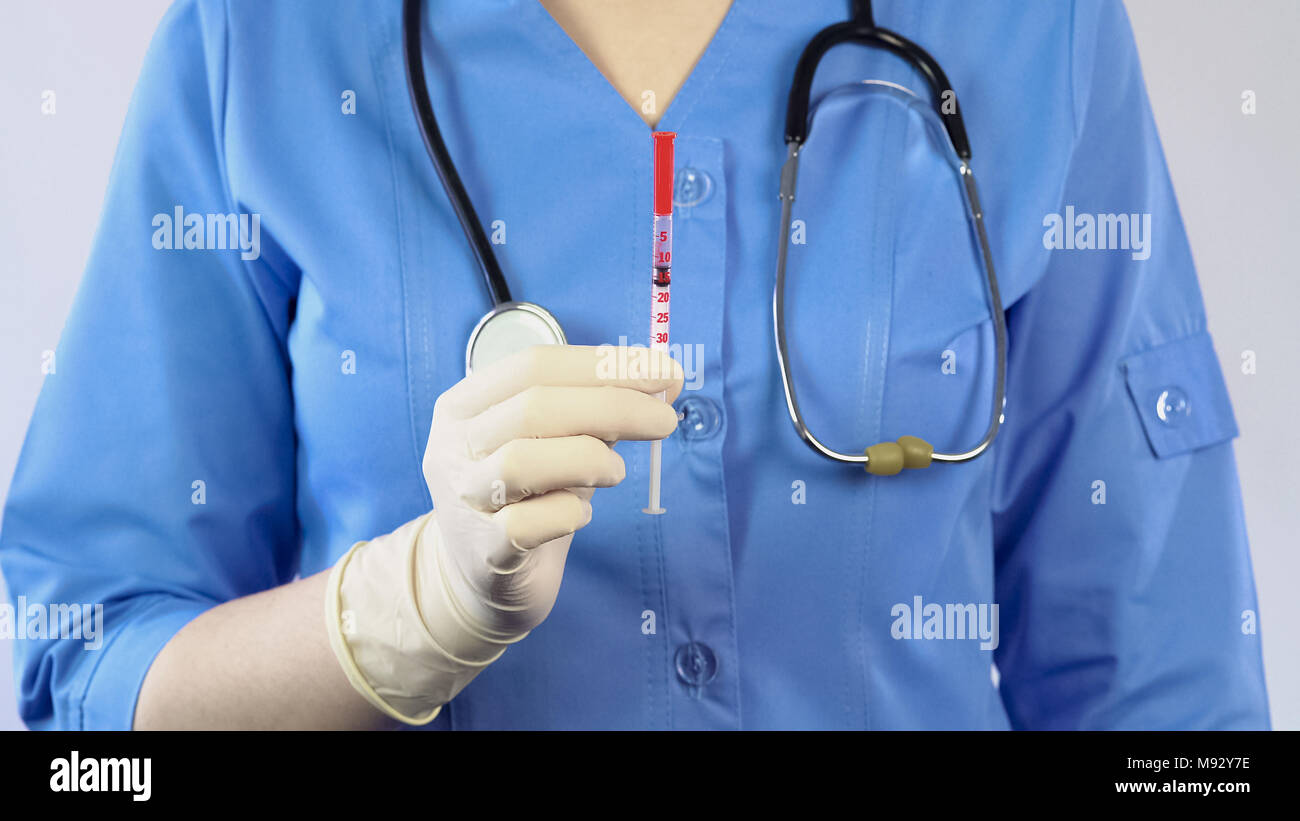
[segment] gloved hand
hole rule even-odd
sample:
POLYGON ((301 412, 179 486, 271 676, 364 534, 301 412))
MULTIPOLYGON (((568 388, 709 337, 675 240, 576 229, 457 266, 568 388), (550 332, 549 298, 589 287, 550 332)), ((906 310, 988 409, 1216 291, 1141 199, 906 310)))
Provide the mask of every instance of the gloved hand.
POLYGON ((536 346, 469 376, 437 398, 423 467, 435 510, 382 537, 356 545, 336 563, 328 588, 326 614, 331 644, 352 684, 379 709, 406 723, 425 724, 485 666, 543 621, 555 602, 573 533, 590 522, 593 489, 616 485, 625 477, 624 463, 611 446, 618 440, 649 440, 666 438, 678 424, 671 403, 682 389, 682 369, 666 355, 643 348, 536 346), (652 395, 667 390, 667 402, 652 395))

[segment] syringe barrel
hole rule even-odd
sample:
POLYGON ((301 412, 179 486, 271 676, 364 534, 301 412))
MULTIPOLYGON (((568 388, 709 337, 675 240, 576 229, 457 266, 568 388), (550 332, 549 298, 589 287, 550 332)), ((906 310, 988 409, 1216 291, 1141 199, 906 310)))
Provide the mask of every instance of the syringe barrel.
POLYGON ((652 287, 651 322, 650 329, 650 349, 667 351, 669 347, 670 313, 670 302, 669 285, 654 283, 652 287))
POLYGON ((654 280, 658 282, 671 276, 666 277, 660 273, 666 274, 670 271, 672 263, 672 217, 670 213, 666 215, 655 215, 653 222, 653 258, 654 280))

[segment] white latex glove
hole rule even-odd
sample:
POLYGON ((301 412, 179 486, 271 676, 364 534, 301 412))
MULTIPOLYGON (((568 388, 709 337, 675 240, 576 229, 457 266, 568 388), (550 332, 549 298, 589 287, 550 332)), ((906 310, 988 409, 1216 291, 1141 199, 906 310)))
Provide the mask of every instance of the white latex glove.
POLYGON ((677 417, 670 405, 682 388, 682 368, 666 355, 643 348, 535 346, 468 377, 437 398, 423 466, 435 510, 383 537, 356 545, 335 565, 325 606, 331 644, 353 685, 380 710, 409 724, 428 723, 478 672, 545 619, 555 602, 573 533, 591 521, 593 488, 615 486, 625 477, 624 463, 611 447, 615 441, 663 439, 677 427, 677 417), (652 395, 667 390, 667 402, 652 395))

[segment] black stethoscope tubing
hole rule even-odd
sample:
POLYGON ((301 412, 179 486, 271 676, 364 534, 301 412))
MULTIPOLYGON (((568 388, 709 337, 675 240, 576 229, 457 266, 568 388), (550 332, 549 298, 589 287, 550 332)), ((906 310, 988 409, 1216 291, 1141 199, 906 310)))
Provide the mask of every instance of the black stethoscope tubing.
POLYGON ((403 0, 403 48, 408 90, 424 144, 473 252, 494 307, 511 302, 511 293, 497 258, 442 137, 432 106, 423 67, 421 43, 421 0, 403 0))

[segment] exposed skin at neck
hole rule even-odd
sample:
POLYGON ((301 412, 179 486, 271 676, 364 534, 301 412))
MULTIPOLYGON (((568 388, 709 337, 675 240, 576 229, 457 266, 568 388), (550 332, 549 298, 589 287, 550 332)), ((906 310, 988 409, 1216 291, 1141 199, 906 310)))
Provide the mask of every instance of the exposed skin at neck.
POLYGON ((731 5, 731 0, 540 0, 545 8, 613 87, 650 127, 655 126, 708 46, 731 5))

